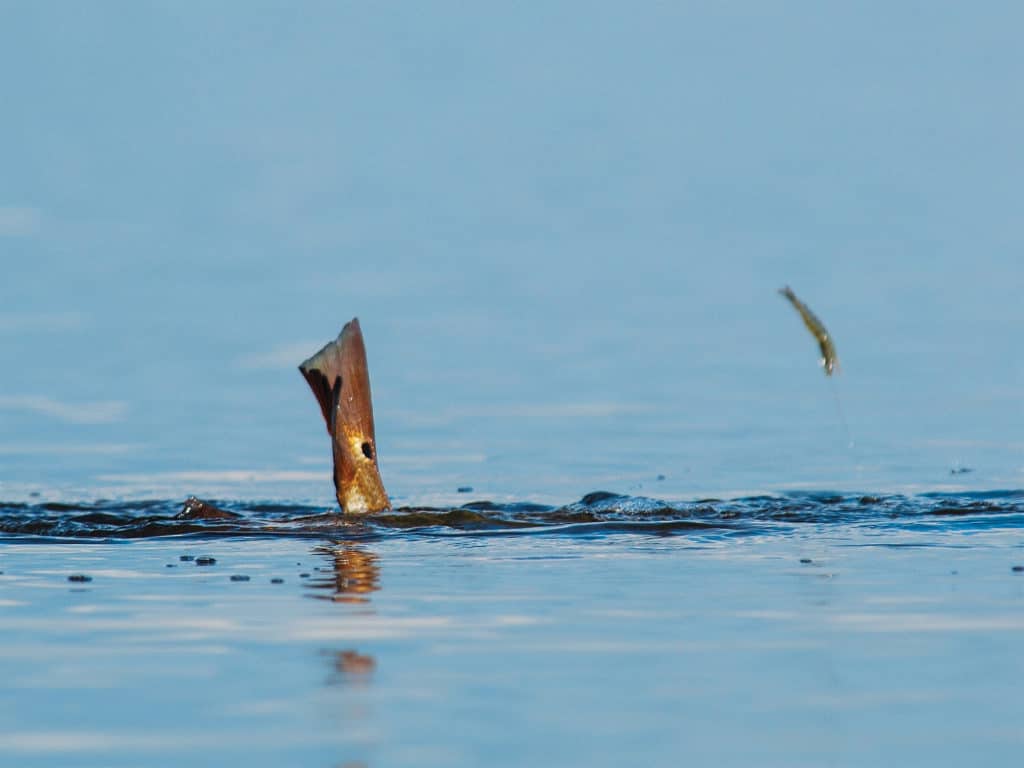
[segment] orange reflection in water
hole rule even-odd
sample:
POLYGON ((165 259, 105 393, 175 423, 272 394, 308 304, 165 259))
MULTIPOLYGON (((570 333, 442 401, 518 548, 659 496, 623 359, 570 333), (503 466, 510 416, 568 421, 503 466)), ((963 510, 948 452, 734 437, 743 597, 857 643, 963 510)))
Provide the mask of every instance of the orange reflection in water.
POLYGON ((333 671, 328 681, 328 685, 366 685, 371 681, 376 668, 376 661, 374 657, 368 654, 364 654, 352 649, 326 652, 332 657, 333 671))
POLYGON ((320 598, 345 603, 369 603, 369 594, 380 589, 380 569, 377 555, 351 542, 340 542, 334 546, 318 548, 316 553, 329 557, 333 565, 332 572, 321 568, 321 576, 308 582, 311 588, 319 590, 330 590, 331 594, 318 594, 313 596, 320 598))

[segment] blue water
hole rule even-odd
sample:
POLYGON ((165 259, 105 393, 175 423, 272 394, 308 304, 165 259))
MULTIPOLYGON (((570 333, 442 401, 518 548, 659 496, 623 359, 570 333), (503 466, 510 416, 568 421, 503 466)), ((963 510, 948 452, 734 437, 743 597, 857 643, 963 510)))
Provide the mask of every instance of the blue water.
POLYGON ((0 571, 0 765, 68 766, 204 764, 401 765, 557 764, 1016 765, 1020 742, 1020 635, 1024 434, 1019 186, 1024 174, 1021 9, 1013 3, 901 5, 622 4, 566 1, 541 8, 347 3, 194 5, 0 3, 0 571), (334 516, 329 447, 317 406, 295 366, 358 315, 368 348, 382 475, 398 514, 355 525, 334 516), (789 283, 834 335, 842 373, 823 377, 814 342, 776 290, 789 283), (176 517, 193 493, 238 517, 176 517), (216 556, 211 568, 178 559, 183 554, 216 556))
MULTIPOLYGON (((1020 745, 1020 643, 1024 630, 1024 575, 1010 568, 1024 562, 1021 531, 1024 502, 1020 494, 950 499, 749 499, 740 504, 704 504, 686 517, 709 519, 712 506, 733 509, 721 524, 697 528, 656 524, 670 516, 634 499, 591 503, 608 522, 568 525, 547 520, 526 529, 453 523, 397 530, 392 525, 329 523, 277 507, 244 514, 239 523, 304 516, 303 531, 238 537, 229 531, 135 540, 6 538, 0 555, 2 603, 0 660, 3 764, 108 766, 247 763, 253 765, 521 765, 525 763, 677 765, 680 761, 720 765, 1014 764, 1020 745), (624 530, 617 518, 638 517, 649 518, 624 530), (68 583, 70 574, 89 574, 90 582, 68 583), (215 557, 208 567, 182 558, 215 557)), ((523 511, 505 509, 490 516, 521 520, 523 511)))

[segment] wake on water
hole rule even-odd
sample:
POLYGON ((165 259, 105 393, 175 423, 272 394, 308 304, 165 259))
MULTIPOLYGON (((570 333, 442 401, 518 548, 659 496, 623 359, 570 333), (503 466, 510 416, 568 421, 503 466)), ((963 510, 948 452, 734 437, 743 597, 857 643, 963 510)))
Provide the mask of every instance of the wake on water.
POLYGON ((430 536, 542 534, 595 535, 630 532, 664 535, 783 535, 803 526, 857 526, 884 529, 983 529, 1024 527, 1024 490, 906 495, 874 495, 813 492, 719 500, 669 501, 597 491, 576 502, 557 507, 527 502, 500 503, 477 501, 452 508, 406 507, 384 514, 352 517, 311 505, 213 500, 92 501, 79 503, 0 503, 0 540, 17 541, 67 539, 98 540, 167 537, 244 537, 376 538, 399 534, 430 536))

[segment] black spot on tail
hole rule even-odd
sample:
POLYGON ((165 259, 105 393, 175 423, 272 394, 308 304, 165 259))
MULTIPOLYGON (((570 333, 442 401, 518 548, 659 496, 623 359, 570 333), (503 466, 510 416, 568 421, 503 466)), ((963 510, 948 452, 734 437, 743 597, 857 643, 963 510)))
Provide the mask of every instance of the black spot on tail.
POLYGON ((362 442, 361 449, 365 457, 372 460, 373 458, 373 454, 371 445, 367 442, 362 442))

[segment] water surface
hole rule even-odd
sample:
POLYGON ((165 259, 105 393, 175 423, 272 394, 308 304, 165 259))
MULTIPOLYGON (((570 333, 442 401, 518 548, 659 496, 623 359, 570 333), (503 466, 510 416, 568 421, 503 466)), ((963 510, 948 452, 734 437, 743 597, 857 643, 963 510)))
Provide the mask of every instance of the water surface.
POLYGON ((13 766, 344 765, 1019 765, 1021 634, 1024 390, 1020 186, 1024 173, 1020 4, 750 3, 368 3, 123 3, 0 3, 0 572, 0 764, 13 766), (295 367, 358 315, 372 372, 380 470, 397 512, 362 522, 337 516, 322 417, 295 367), (843 373, 822 377, 814 342, 776 291, 789 283, 834 335, 843 373), (182 505, 192 493, 221 510, 182 505))
POLYGON ((303 505, 219 503, 221 511, 175 502, 5 505, 0 565, 2 764, 106 766, 246 763, 254 765, 521 765, 526 763, 696 765, 1015 764, 1020 745, 1019 648, 1024 632, 1024 559, 1024 492, 895 496, 816 494, 678 502, 596 493, 570 505, 468 503, 457 509, 404 510, 362 522, 303 505))

